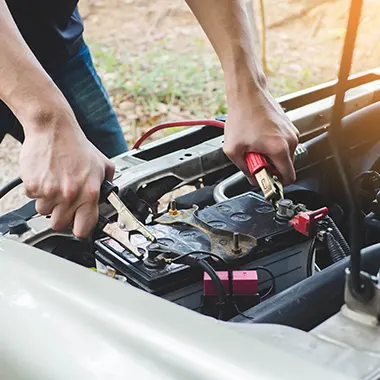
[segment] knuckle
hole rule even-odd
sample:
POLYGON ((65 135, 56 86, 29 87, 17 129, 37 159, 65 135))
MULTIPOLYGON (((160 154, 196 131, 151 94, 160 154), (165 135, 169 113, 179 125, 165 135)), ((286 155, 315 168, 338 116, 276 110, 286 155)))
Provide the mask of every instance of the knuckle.
POLYGON ((97 207, 91 207, 88 205, 84 205, 76 212, 75 216, 73 232, 76 237, 83 239, 87 238, 91 233, 95 227, 98 220, 99 213, 97 207))
POLYGON ((71 185, 64 188, 62 193, 62 197, 64 201, 70 203, 74 201, 77 198, 78 194, 78 189, 75 185, 71 185))
POLYGON ((237 147, 230 144, 226 144, 223 146, 223 150, 225 154, 226 155, 231 158, 236 157, 237 153, 237 147))
POLYGON ((289 153, 289 146, 287 142, 283 139, 279 139, 276 143, 272 145, 272 149, 271 150, 273 155, 280 156, 281 156, 285 155, 289 153))
POLYGON ((92 186, 93 187, 89 187, 86 191, 86 197, 89 202, 94 203, 98 201, 100 194, 100 188, 92 186))
POLYGON ((73 231, 73 232, 76 237, 80 239, 84 239, 88 237, 91 233, 91 229, 90 229, 87 227, 82 226, 77 228, 73 231))
POLYGON ((37 201, 35 205, 35 208, 38 214, 43 215, 45 215, 44 206, 44 205, 40 203, 42 202, 37 201))
POLYGON ((111 161, 110 163, 106 165, 105 170, 105 175, 108 180, 112 181, 114 177, 116 169, 116 167, 111 161))
POLYGON ((35 205, 35 208, 38 214, 42 215, 46 215, 46 208, 42 202, 37 201, 35 205))
POLYGON ((61 224, 57 221, 53 221, 55 222, 51 222, 51 228, 55 231, 60 231, 61 229, 61 224))
POLYGON ((51 226, 53 230, 58 231, 62 231, 70 227, 70 225, 72 222, 72 215, 69 211, 66 215, 66 213, 61 212, 62 208, 59 213, 54 211, 53 209, 53 213, 51 221, 51 226))
POLYGON ((298 145, 298 143, 296 142, 289 142, 288 147, 289 145, 289 152, 291 156, 293 155, 298 145))
POLYGON ((69 226, 69 222, 66 221, 61 218, 57 218, 59 219, 56 219, 51 222, 51 226, 53 230, 57 231, 61 231, 68 227, 69 226))
POLYGON ((44 185, 43 189, 43 193, 44 197, 49 198, 53 198, 57 194, 59 189, 55 184, 51 183, 48 183, 44 185))
POLYGON ((56 231, 61 231, 67 229, 72 221, 73 212, 72 208, 68 208, 66 204, 61 203, 57 203, 54 207, 51 214, 51 228, 56 231))
POLYGON ((74 235, 79 239, 83 239, 87 238, 90 234, 90 233, 82 229, 77 229, 79 230, 74 231, 74 235))
POLYGON ((289 144, 293 145, 291 146, 296 146, 298 144, 299 140, 299 132, 297 133, 292 133, 289 139, 289 144))
POLYGON ((78 238, 83 239, 87 238, 91 233, 96 224, 92 223, 86 223, 86 225, 83 225, 75 226, 73 231, 74 235, 78 238))
POLYGON ((51 210, 51 207, 47 204, 44 202, 40 200, 37 200, 35 207, 38 214, 39 213, 41 215, 46 215, 50 214, 51 210))
POLYGON ((30 198, 36 197, 37 196, 39 187, 37 183, 33 181, 26 181, 28 182, 24 182, 24 187, 26 196, 30 198))
POLYGON ((107 169, 110 171, 115 171, 116 167, 114 163, 112 161, 108 161, 107 164, 107 169))

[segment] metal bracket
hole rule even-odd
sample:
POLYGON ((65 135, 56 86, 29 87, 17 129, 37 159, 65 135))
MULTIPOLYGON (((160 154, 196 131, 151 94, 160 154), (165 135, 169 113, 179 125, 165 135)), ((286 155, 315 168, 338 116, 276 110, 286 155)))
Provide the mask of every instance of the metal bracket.
POLYGON ((155 220, 157 223, 164 224, 177 224, 179 223, 191 226, 198 229, 208 237, 211 247, 211 251, 219 256, 226 261, 233 260, 248 254, 257 244, 257 239, 249 235, 241 234, 238 236, 231 231, 219 229, 211 226, 198 217, 198 206, 194 205, 191 209, 185 210, 178 210, 175 214, 171 213, 163 215, 155 220))

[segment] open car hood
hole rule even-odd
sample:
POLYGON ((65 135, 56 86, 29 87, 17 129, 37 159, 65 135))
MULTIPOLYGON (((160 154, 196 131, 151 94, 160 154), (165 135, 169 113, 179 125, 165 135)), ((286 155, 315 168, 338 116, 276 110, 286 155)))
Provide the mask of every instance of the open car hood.
POLYGON ((256 339, 254 332, 260 325, 235 328, 234 324, 218 322, 159 298, 32 247, 0 238, 0 378, 9 380, 34 379, 42 380, 63 379, 150 379, 293 379, 348 379, 256 339))

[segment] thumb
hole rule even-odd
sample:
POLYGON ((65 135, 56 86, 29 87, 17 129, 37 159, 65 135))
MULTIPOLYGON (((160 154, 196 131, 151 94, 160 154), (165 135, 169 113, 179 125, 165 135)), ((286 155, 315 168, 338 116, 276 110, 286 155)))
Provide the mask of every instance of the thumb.
POLYGON ((107 160, 105 170, 105 177, 108 181, 112 182, 114 177, 115 171, 115 166, 111 161, 107 160))

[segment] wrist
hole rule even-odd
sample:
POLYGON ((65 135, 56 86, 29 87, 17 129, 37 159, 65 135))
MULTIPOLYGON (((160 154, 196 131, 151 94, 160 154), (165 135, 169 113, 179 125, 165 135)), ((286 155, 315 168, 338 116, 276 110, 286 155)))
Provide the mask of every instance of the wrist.
POLYGON ((267 103, 269 91, 266 86, 258 85, 255 80, 248 76, 246 79, 241 78, 235 83, 233 87, 228 88, 226 87, 226 94, 228 106, 229 109, 234 108, 249 107, 250 109, 255 108, 259 110, 262 109, 262 105, 267 103))
MULTIPOLYGON (((66 125, 68 120, 76 119, 71 108, 63 95, 51 79, 44 76, 38 76, 39 81, 34 77, 25 79, 12 88, 8 88, 8 92, 2 96, 4 101, 12 111, 23 127, 25 132, 40 132, 47 129, 53 129, 59 124, 59 120, 66 120, 66 125)), ((74 124, 71 120, 69 124, 74 124)))
POLYGON ((26 136, 27 135, 33 133, 54 133, 64 126, 66 130, 76 125, 76 120, 72 110, 62 95, 52 94, 50 97, 36 97, 30 95, 21 110, 17 107, 13 111, 23 127, 26 136))
POLYGON ((246 63, 240 64, 230 65, 228 69, 225 69, 225 78, 226 94, 228 103, 233 104, 237 103, 238 104, 242 101, 246 100, 251 101, 257 99, 262 98, 263 94, 268 93, 267 81, 265 75, 260 68, 256 67, 254 63, 251 64, 246 63))

